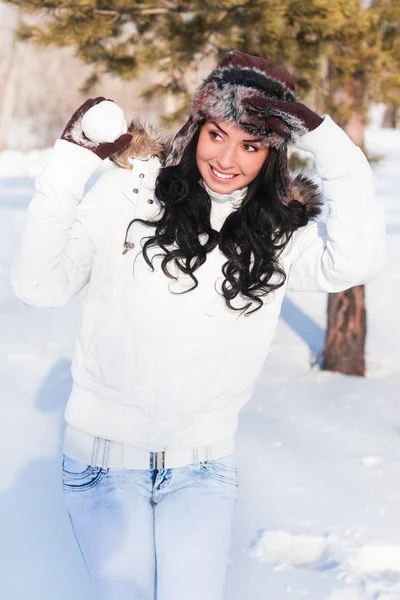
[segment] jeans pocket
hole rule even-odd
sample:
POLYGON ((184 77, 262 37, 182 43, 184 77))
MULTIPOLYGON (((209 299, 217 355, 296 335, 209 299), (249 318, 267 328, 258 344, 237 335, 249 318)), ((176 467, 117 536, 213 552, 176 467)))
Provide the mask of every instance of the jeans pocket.
POLYGON ((217 480, 231 485, 238 486, 239 484, 238 477, 238 473, 236 465, 236 458, 234 454, 226 457, 205 461, 199 463, 199 470, 206 475, 217 480))
POLYGON ((76 492, 88 490, 98 485, 106 474, 106 472, 101 470, 99 467, 93 467, 64 455, 62 463, 62 481, 64 492, 76 492))

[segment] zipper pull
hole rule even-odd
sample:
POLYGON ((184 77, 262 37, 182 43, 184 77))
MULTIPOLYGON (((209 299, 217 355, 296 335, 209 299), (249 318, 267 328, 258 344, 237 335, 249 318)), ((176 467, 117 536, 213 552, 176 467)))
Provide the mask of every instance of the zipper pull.
POLYGON ((135 244, 130 242, 124 242, 124 248, 122 252, 123 256, 125 254, 130 250, 135 247, 135 244))

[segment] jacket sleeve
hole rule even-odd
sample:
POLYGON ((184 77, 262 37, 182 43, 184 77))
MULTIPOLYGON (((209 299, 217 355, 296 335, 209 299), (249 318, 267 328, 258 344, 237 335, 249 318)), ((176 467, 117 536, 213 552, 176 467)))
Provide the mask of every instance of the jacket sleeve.
POLYGON ((383 209, 375 194, 374 177, 370 166, 364 154, 351 140, 348 135, 326 114, 324 120, 315 130, 301 137, 296 145, 300 149, 314 153, 316 170, 322 182, 324 200, 327 204, 327 213, 326 222, 311 221, 304 227, 296 231, 291 241, 290 264, 286 289, 292 291, 336 292, 369 282, 376 277, 386 264, 386 246, 385 223, 383 209))
POLYGON ((90 231, 92 225, 96 217, 96 196, 100 180, 93 187, 80 204, 85 185, 89 177, 103 161, 88 150, 63 140, 57 140, 50 161, 35 182, 35 193, 29 205, 20 243, 15 252, 11 267, 11 284, 16 295, 22 302, 35 307, 55 307, 65 305, 69 299, 78 293, 88 283, 95 250, 95 243, 90 231))

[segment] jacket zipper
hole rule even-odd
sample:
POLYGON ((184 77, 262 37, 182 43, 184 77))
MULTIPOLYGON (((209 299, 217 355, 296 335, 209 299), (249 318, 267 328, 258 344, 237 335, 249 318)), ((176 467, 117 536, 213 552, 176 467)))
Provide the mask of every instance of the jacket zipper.
POLYGON ((135 244, 130 242, 124 242, 123 248, 124 248, 122 252, 123 256, 125 254, 130 250, 135 247, 135 244))

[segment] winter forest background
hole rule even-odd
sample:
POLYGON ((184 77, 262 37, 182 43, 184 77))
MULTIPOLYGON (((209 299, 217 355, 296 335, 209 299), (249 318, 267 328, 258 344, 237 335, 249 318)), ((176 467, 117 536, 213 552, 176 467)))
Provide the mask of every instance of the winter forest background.
MULTIPOLYGON (((79 323, 81 296, 62 309, 31 309, 14 298, 9 281, 10 264, 33 192, 34 179, 48 159, 51 148, 75 109, 88 97, 110 97, 124 109, 127 119, 139 116, 173 133, 186 116, 191 94, 222 54, 233 48, 268 57, 294 73, 300 99, 321 114, 329 113, 366 152, 374 168, 377 192, 387 214, 388 265, 377 280, 339 294, 287 294, 272 349, 253 398, 241 415, 237 447, 241 485, 225 600, 303 599, 316 600, 400 600, 400 271, 398 263, 400 248, 400 0, 221 0, 218 4, 202 0, 106 1, 0 0, 0 473, 0 597, 9 600, 92 600, 90 585, 65 512, 60 484, 60 467, 64 409, 70 389, 70 364, 79 323)), ((310 156, 291 153, 291 169, 313 172, 310 156)))
MULTIPOLYGON (((21 19, 19 10, 0 1, 0 150, 7 148, 26 151, 36 148, 44 148, 53 144, 73 112, 87 97, 101 95, 114 99, 126 112, 128 119, 139 113, 153 122, 157 121, 158 115, 166 110, 168 104, 165 100, 150 102, 141 100, 138 93, 143 87, 142 81, 123 82, 116 77, 108 76, 103 77, 100 83, 92 88, 89 94, 82 93, 80 89, 91 72, 91 68, 75 58, 73 49, 52 47, 38 48, 16 39, 15 30, 21 19)), ((148 73, 143 73, 143 78, 148 80, 148 73)))

